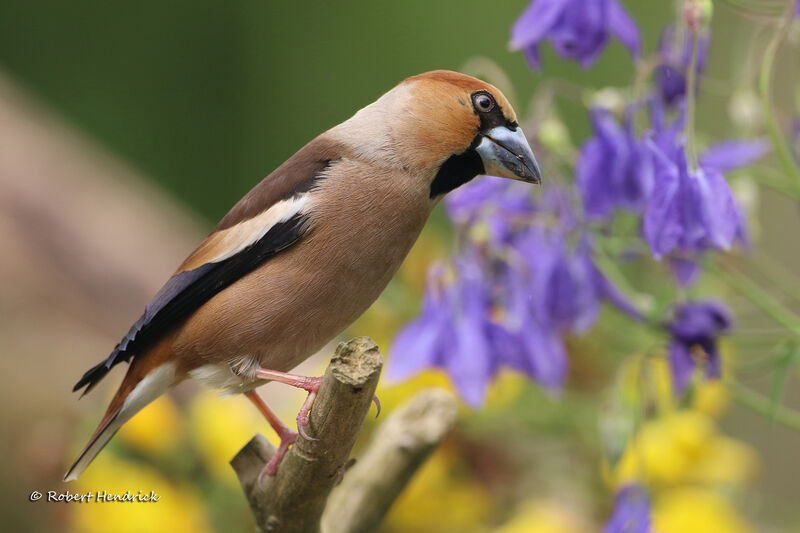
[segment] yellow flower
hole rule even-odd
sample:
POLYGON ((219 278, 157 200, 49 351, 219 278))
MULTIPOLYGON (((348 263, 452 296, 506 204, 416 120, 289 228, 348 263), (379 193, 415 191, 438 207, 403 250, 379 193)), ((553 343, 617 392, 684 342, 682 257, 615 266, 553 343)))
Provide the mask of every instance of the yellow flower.
POLYGON ((694 481, 699 483, 723 485, 736 487, 742 486, 751 481, 758 469, 758 457, 752 448, 741 442, 722 436, 716 436, 703 449, 702 455, 698 459, 688 477, 690 481, 694 481))
POLYGON ((255 407, 242 395, 221 397, 213 392, 204 392, 194 397, 189 407, 189 415, 192 438, 204 459, 207 467, 219 479, 237 487, 239 482, 228 462, 257 432, 262 432, 273 444, 277 444, 278 439, 255 407))
POLYGON ((719 380, 711 380, 703 383, 697 387, 692 403, 692 407, 697 410, 708 415, 716 418, 723 414, 728 404, 729 398, 728 392, 724 384, 719 380))
MULTIPOLYGON (((435 368, 429 368, 402 382, 395 382, 384 385, 383 380, 379 384, 377 394, 381 402, 382 407, 387 413, 414 396, 418 391, 432 387, 444 389, 454 393, 458 399, 458 394, 450 378, 444 370, 435 368)), ((486 409, 502 410, 510 405, 530 383, 529 378, 517 372, 502 369, 488 387, 485 405, 486 409)), ((470 409, 461 402, 461 409, 465 411, 470 409)))
MULTIPOLYGON (((678 408, 672 387, 671 371, 666 357, 656 357, 639 355, 628 358, 620 368, 619 375, 622 397, 628 405, 645 405, 654 404, 659 411, 668 411, 678 408)), ((704 380, 697 382, 692 399, 691 408, 713 417, 719 417, 724 411, 728 403, 728 392, 721 380, 704 380)), ((723 351, 722 356, 723 367, 728 359, 723 351)))
POLYGON ((131 447, 146 453, 157 455, 163 454, 177 448, 181 435, 181 415, 173 401, 168 395, 164 395, 148 405, 138 413, 119 430, 119 438, 131 447))
POLYGON ((385 382, 382 378, 379 383, 377 394, 380 400, 383 409, 387 414, 398 406, 408 400, 421 390, 433 387, 440 388, 453 392, 454 388, 449 378, 445 372, 439 369, 427 369, 402 382, 385 382))
POLYGON ((151 533, 201 533, 209 531, 209 522, 202 504, 191 488, 176 485, 161 476, 158 472, 140 464, 134 464, 123 461, 106 452, 98 456, 91 468, 87 469, 75 484, 69 486, 70 491, 95 494, 94 501, 70 505, 72 530, 84 533, 106 533, 110 531, 117 533, 138 533, 144 531, 151 533), (134 495, 139 493, 148 494, 152 491, 159 497, 159 501, 145 502, 97 502, 97 494, 122 495, 128 491, 134 495))
POLYGON ((708 490, 700 488, 682 488, 669 491, 659 496, 653 508, 653 530, 662 533, 706 533, 713 532, 736 533, 747 533, 753 530, 739 514, 731 503, 712 490, 708 490))
POLYGON ((717 434, 713 421, 710 417, 697 411, 685 410, 672 412, 659 418, 646 422, 627 448, 612 475, 612 484, 618 487, 642 479, 652 486, 673 486, 681 483, 692 482, 740 486, 750 480, 757 468, 757 458, 754 452, 744 444, 717 434))
POLYGON ((706 416, 690 411, 680 411, 645 423, 624 453, 615 470, 614 481, 617 488, 641 479, 654 483, 675 484, 685 479, 704 441, 714 431, 706 416))
POLYGON ((530 385, 530 378, 520 373, 504 369, 499 372, 497 376, 493 379, 488 388, 485 405, 488 409, 500 411, 510 406, 523 390, 525 387, 530 385))
POLYGON ((589 531, 588 527, 572 512, 563 503, 550 500, 531 500, 522 506, 507 523, 498 529, 494 529, 494 533, 583 533, 589 531))
POLYGON ((482 486, 470 478, 456 473, 453 459, 448 454, 447 450, 440 447, 416 474, 389 512, 387 519, 387 529, 393 531, 412 531, 416 533, 447 533, 451 532, 466 533, 485 531, 485 524, 488 519, 491 503, 490 496, 482 486))

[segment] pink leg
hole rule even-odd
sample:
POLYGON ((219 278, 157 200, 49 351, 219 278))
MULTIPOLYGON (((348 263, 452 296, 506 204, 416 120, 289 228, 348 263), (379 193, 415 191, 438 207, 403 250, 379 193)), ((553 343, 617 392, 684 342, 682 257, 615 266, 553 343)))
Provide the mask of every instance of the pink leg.
POLYGON ((259 486, 263 486, 263 480, 265 476, 273 476, 277 473, 278 466, 282 460, 290 445, 294 443, 299 434, 288 428, 266 404, 260 396, 254 391, 251 391, 244 394, 261 412, 278 435, 280 439, 280 443, 276 452, 262 470, 258 477, 258 482, 259 486))
MULTIPOLYGON (((282 383, 308 391, 308 395, 297 417, 298 431, 306 440, 318 440, 309 436, 304 430, 308 426, 310 412, 319 390, 322 381, 322 377, 309 377, 259 368, 256 372, 256 377, 263 379, 282 383)), ((376 395, 372 399, 377 408, 379 415, 380 411, 380 404, 376 395)))
POLYGON ((309 377, 269 370, 261 368, 256 371, 256 377, 285 384, 308 391, 308 395, 297 417, 298 431, 306 440, 317 440, 308 435, 305 430, 309 423, 309 414, 322 382, 322 377, 309 377))

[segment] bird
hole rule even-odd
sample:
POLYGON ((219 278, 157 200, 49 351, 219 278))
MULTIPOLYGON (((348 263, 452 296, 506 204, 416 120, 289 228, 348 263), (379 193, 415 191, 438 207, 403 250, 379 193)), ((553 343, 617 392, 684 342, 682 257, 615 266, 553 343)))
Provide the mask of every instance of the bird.
POLYGON ((128 363, 127 372, 93 435, 65 475, 64 481, 76 480, 122 425, 145 406, 182 381, 192 379, 226 393, 243 394, 259 409, 280 438, 280 446, 261 472, 258 482, 276 473, 284 454, 305 429, 321 379, 287 373, 346 329, 378 298, 412 247, 435 206, 447 193, 484 174, 539 184, 541 170, 512 107, 501 91, 489 83, 454 71, 438 70, 409 77, 349 118, 310 141, 243 196, 169 278, 107 358, 85 372, 72 390, 90 392, 116 364, 128 363), (270 380, 306 390, 308 395, 297 418, 297 432, 286 426, 255 391, 270 380))

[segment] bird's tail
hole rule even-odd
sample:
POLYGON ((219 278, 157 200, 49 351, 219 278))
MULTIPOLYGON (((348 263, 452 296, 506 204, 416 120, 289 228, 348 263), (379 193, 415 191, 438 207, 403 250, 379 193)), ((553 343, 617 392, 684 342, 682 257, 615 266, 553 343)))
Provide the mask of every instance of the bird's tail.
POLYGON ((175 366, 171 363, 164 363, 148 372, 142 376, 142 365, 138 365, 135 358, 118 390, 115 394, 106 412, 86 446, 64 476, 64 481, 76 480, 124 423, 144 407, 167 391, 175 382, 175 366))

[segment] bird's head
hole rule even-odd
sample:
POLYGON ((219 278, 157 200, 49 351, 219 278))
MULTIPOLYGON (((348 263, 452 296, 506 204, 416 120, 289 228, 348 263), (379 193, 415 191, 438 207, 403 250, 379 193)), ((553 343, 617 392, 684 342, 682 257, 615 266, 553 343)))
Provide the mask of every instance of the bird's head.
POLYGON ((431 199, 437 199, 482 173, 539 184, 541 177, 538 164, 509 102, 497 88, 473 77, 450 71, 438 70, 408 78, 343 124, 351 140, 357 139, 356 149, 364 156, 416 171, 427 180, 431 199))

